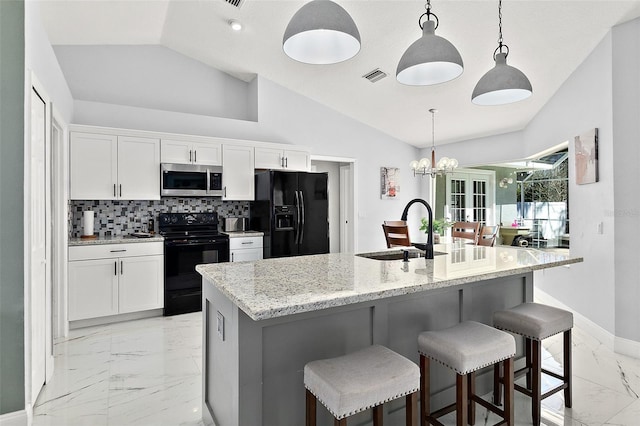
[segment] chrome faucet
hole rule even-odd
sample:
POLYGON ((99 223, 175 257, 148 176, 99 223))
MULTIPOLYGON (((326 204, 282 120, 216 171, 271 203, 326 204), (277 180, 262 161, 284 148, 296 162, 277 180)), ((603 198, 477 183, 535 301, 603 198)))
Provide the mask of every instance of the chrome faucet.
POLYGON ((428 212, 428 237, 425 249, 425 259, 434 259, 433 240, 433 215, 432 210, 430 206, 425 200, 416 198, 410 201, 405 207, 400 220, 407 221, 408 212, 409 208, 415 203, 421 203, 427 208, 428 212))

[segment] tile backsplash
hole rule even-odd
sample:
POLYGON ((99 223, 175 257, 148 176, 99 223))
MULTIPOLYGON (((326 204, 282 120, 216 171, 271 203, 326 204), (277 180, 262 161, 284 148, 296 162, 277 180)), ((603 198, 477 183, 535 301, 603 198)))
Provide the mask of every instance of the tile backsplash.
POLYGON ((233 201, 223 201, 211 198, 189 198, 167 197, 160 200, 131 200, 123 201, 101 200, 71 200, 69 206, 69 223, 70 237, 81 237, 83 228, 83 210, 94 210, 94 233, 100 237, 125 235, 139 231, 147 231, 148 219, 154 219, 155 227, 154 232, 158 231, 157 217, 159 213, 204 212, 217 212, 221 223, 224 217, 249 217, 249 202, 233 201))

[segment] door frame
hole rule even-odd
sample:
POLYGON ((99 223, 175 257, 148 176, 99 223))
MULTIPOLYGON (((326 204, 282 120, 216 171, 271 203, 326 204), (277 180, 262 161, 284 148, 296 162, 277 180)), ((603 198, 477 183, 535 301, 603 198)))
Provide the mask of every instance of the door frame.
POLYGON ((67 286, 68 268, 68 238, 69 234, 68 225, 69 175, 68 158, 69 160, 68 124, 64 121, 54 105, 52 105, 51 140, 51 148, 52 216, 51 220, 52 230, 52 331, 54 341, 67 337, 69 332, 68 311, 68 290, 67 286), (55 138, 55 130, 59 135, 55 138))
MULTIPOLYGON (((357 229, 358 229, 357 217, 356 213, 358 204, 358 197, 356 197, 358 184, 357 173, 357 161, 355 158, 318 155, 310 155, 310 162, 317 161, 340 163, 338 165, 342 167, 349 167, 351 178, 349 183, 340 182, 340 188, 342 194, 344 184, 348 185, 350 191, 352 195, 351 200, 351 208, 349 212, 341 203, 340 208, 340 213, 341 223, 344 217, 350 225, 344 226, 343 222, 340 225, 340 245, 341 250, 349 240, 344 237, 347 235, 351 238, 352 252, 356 253, 358 249, 357 229), (345 231, 343 234, 343 227, 345 231)), ((343 195, 339 194, 339 199, 343 195)))
MULTIPOLYGON (((33 311, 32 307, 31 256, 31 238, 33 227, 30 210, 31 204, 31 135, 31 94, 34 90, 45 104, 45 167, 49 167, 51 163, 51 100, 43 86, 32 71, 27 70, 25 74, 24 149, 24 198, 23 202, 25 227, 24 234, 24 313, 25 409, 30 420, 33 415, 33 408, 35 404, 32 368, 33 353, 32 317, 33 311)), ((51 170, 46 170, 45 175, 45 238, 46 242, 45 253, 46 266, 45 273, 45 382, 50 379, 53 373, 53 344, 51 315, 52 303, 52 271, 51 256, 52 250, 51 227, 51 170)))

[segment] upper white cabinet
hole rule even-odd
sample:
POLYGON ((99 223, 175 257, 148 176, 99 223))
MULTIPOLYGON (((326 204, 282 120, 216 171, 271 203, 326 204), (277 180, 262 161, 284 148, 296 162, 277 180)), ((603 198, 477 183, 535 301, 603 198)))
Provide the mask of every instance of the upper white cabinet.
POLYGON ((139 199, 144 200, 160 199, 160 139, 154 138, 124 136, 76 132, 72 132, 70 139, 70 199, 99 200, 116 200, 120 199, 133 200, 139 199))
POLYGON ((191 164, 210 165, 222 165, 222 144, 213 141, 209 142, 200 142, 162 138, 161 143, 161 163, 191 164))
POLYGON ((223 171, 222 175, 223 195, 222 200, 237 200, 241 201, 250 200, 254 200, 254 146, 224 143, 223 146, 223 171))
POLYGON ((310 155, 308 151, 300 150, 265 147, 255 147, 255 169, 262 169, 288 170, 297 171, 310 171, 310 155))

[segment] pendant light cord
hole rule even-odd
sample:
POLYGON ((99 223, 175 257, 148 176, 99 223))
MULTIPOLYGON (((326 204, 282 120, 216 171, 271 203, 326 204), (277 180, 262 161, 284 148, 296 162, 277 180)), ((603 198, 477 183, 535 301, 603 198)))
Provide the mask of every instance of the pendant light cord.
POLYGON ((499 52, 499 53, 503 53, 503 48, 506 49, 505 59, 508 56, 509 52, 509 47, 505 44, 503 43, 502 24, 502 0, 499 0, 498 9, 499 25, 499 29, 498 46, 494 52, 493 56, 495 61, 496 54, 499 52))
POLYGON ((498 42, 499 46, 502 46, 503 42, 502 27, 502 9, 501 11, 502 5, 502 0, 499 0, 498 17, 499 15, 499 35, 498 42))
POLYGON ((419 26, 422 30, 424 28, 422 23, 422 19, 426 14, 427 20, 431 20, 432 15, 434 17, 436 22, 435 27, 435 29, 437 29, 439 25, 439 21, 438 16, 431 12, 431 1, 427 0, 427 2, 425 5, 426 12, 419 17, 419 26))

